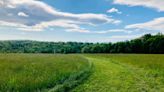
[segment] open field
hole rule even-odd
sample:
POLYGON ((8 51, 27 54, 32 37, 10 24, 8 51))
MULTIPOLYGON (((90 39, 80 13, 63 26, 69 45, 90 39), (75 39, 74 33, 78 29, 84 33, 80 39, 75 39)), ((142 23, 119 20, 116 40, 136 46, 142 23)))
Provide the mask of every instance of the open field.
POLYGON ((92 54, 88 55, 84 55, 93 63, 94 67, 94 71, 93 73, 86 82, 74 89, 73 92, 164 92, 164 55, 146 55, 130 54, 132 55, 122 54, 99 54, 90 55, 92 54))
POLYGON ((0 0, 0 92, 164 92, 164 0, 0 0))
POLYGON ((38 92, 43 91, 41 92, 54 91, 61 91, 67 90, 71 88, 81 81, 86 77, 87 77, 87 70, 89 66, 89 64, 87 60, 86 59, 76 55, 58 55, 38 54, 0 54, 0 92, 38 92))
POLYGON ((154 55, 156 54, 92 54, 70 55, 63 55, 59 54, 55 55, 49 54, 0 54, 0 92, 65 92, 69 91, 74 92, 164 92, 164 55, 162 54, 154 55))

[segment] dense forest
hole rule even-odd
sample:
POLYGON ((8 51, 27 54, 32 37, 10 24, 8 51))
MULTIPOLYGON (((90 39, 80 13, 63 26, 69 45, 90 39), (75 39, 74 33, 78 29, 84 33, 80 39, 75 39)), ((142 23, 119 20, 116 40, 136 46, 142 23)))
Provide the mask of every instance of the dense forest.
POLYGON ((133 40, 121 42, 113 43, 91 43, 73 42, 46 42, 30 41, 26 40, 20 41, 0 41, 0 53, 66 53, 64 54, 69 53, 164 53, 164 35, 160 33, 159 33, 155 35, 147 34, 139 38, 133 40))

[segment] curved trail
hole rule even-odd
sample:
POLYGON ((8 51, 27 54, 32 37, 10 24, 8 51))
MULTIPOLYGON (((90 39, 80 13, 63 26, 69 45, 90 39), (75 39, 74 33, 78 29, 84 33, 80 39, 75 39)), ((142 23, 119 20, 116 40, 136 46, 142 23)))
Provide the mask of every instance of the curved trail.
POLYGON ((151 86, 151 84, 153 85, 155 84, 154 81, 149 81, 149 77, 148 79, 145 75, 145 70, 134 68, 133 68, 129 65, 120 64, 120 63, 114 61, 109 58, 104 58, 86 57, 93 63, 94 67, 94 71, 93 73, 89 78, 89 79, 84 82, 84 83, 80 85, 71 92, 155 92, 158 90, 159 92, 159 89, 162 91, 164 91, 164 89, 161 89, 160 89, 161 87, 159 86, 153 87, 155 86, 151 86))

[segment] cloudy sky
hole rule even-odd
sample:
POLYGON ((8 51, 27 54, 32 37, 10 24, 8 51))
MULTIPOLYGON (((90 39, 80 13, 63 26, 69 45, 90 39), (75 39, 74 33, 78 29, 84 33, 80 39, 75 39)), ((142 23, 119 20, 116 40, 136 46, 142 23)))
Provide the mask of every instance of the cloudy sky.
POLYGON ((0 40, 28 40, 51 41, 70 41, 93 42, 114 42, 128 40, 138 37, 144 34, 149 33, 155 34, 159 32, 164 33, 164 0, 0 0, 0 40))

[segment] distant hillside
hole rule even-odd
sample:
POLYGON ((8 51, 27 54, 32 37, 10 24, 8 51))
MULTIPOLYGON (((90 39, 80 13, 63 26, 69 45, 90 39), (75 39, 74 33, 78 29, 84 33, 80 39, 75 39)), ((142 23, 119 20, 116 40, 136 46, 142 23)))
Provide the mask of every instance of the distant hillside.
POLYGON ((156 35, 147 34, 139 38, 129 41, 113 43, 90 43, 72 42, 47 42, 31 41, 27 40, 21 41, 18 40, 14 41, 0 41, 0 53, 164 53, 164 35, 159 33, 156 35))

